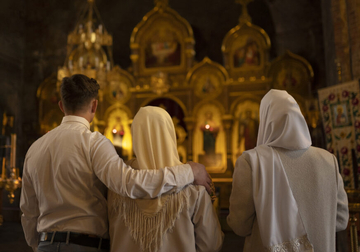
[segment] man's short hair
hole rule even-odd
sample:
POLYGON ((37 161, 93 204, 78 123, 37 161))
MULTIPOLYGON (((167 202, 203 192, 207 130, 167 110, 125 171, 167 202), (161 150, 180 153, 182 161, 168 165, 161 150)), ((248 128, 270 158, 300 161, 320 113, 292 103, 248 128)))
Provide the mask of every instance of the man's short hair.
POLYGON ((81 74, 76 74, 69 77, 63 78, 60 89, 61 93, 61 99, 63 103, 64 108, 69 112, 75 112, 80 111, 84 109, 86 105, 88 105, 91 99, 97 98, 100 87, 96 80, 81 74))

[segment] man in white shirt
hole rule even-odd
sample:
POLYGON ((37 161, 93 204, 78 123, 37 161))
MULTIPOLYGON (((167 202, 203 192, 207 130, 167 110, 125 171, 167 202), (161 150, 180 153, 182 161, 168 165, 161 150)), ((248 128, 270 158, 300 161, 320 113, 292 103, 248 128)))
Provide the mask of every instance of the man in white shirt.
POLYGON ((20 205, 22 212, 22 225, 27 243, 36 251, 109 251, 106 192, 108 188, 124 196, 135 198, 154 198, 166 192, 178 191, 186 185, 191 183, 203 185, 210 191, 210 185, 211 181, 203 165, 192 162, 182 165, 156 170, 134 170, 127 166, 117 154, 111 142, 99 132, 90 132, 90 123, 94 117, 98 103, 97 98, 99 85, 95 80, 83 75, 78 74, 63 79, 61 87, 61 99, 59 106, 65 115, 60 126, 49 132, 39 139, 31 146, 26 154, 23 173, 23 184, 20 205))

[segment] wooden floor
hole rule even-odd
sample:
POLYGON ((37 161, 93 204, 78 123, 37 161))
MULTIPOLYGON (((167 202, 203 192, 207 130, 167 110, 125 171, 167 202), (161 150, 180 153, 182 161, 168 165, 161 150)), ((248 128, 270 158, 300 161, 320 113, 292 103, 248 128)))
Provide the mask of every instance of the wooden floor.
MULTIPOLYGON (((2 226, 0 226, 0 252, 32 252, 32 249, 26 244, 22 228, 20 222, 4 222, 2 226)), ((244 243, 244 239, 235 235, 233 232, 226 232, 222 252, 242 252, 243 245, 244 243)))

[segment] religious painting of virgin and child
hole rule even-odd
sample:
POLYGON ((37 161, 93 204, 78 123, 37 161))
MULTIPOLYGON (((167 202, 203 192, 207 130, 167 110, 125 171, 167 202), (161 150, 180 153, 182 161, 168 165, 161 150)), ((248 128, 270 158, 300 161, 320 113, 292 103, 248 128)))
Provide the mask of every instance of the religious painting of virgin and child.
POLYGON ((176 66, 180 65, 181 61, 181 46, 177 38, 175 33, 167 29, 159 29, 154 32, 149 40, 146 45, 145 50, 145 67, 148 68, 176 66))
POLYGON ((255 66, 259 66, 261 62, 260 58, 259 47, 256 41, 251 38, 247 38, 245 44, 236 49, 234 53, 233 59, 234 67, 255 66))

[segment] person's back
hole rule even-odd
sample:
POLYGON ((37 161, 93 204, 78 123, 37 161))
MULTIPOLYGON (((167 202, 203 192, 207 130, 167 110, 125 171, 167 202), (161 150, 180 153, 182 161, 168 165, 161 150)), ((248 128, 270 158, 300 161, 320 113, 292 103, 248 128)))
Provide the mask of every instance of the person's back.
POLYGON ((32 181, 37 181, 37 187, 34 188, 39 202, 39 214, 38 223, 40 232, 56 227, 58 231, 62 231, 85 232, 91 234, 95 234, 101 237, 107 236, 107 224, 104 220, 106 219, 106 187, 100 180, 95 177, 93 166, 97 163, 93 160, 95 148, 97 144, 104 140, 104 136, 97 132, 92 133, 89 129, 89 123, 83 118, 69 116, 65 118, 60 126, 49 132, 35 142, 29 150, 26 159, 26 167, 28 167, 28 173, 32 181))
POLYGON ((190 185, 178 193, 166 196, 162 196, 158 199, 140 200, 134 200, 120 196, 110 190, 108 195, 109 229, 111 248, 111 252, 120 252, 124 251, 139 252, 147 251, 168 252, 192 252, 203 251, 205 252, 220 251, 222 246, 223 238, 221 232, 221 228, 212 208, 211 200, 204 187, 190 185), (154 204, 158 207, 157 212, 148 209, 155 209, 154 204), (158 242, 156 246, 160 245, 157 251, 153 247, 158 242), (137 221, 146 218, 148 222, 137 221), (175 211, 176 215, 172 216, 170 212, 175 211), (127 207, 132 214, 127 213, 127 207), (150 231, 147 235, 145 231, 150 231), (152 223, 147 225, 144 223, 152 223), (161 230, 160 225, 163 226, 161 230))
POLYGON ((281 159, 293 193, 299 208, 309 239, 314 246, 314 251, 335 251, 335 232, 345 230, 348 223, 348 218, 347 197, 344 190, 343 182, 340 176, 337 161, 334 155, 325 150, 319 148, 311 147, 307 150, 290 151, 282 149, 278 150, 281 159))
MULTIPOLYGON (((176 252, 219 251, 223 241, 223 237, 220 225, 212 205, 211 200, 204 187, 190 185, 176 194, 164 195, 155 199, 139 199, 135 200, 121 196, 109 191, 108 197, 109 229, 112 252, 129 251, 163 252, 172 251, 176 252)), ((175 165, 180 163, 176 147, 176 137, 172 120, 165 110, 155 107, 145 107, 140 109, 133 122, 132 129, 134 152, 137 158, 129 163, 133 168, 145 167, 156 168, 155 164, 170 165, 175 165)))
MULTIPOLYGON (((281 148, 275 148, 281 159, 293 194, 298 206, 309 239, 314 247, 314 251, 319 252, 335 251, 335 232, 346 229, 348 217, 347 206, 347 198, 343 186, 342 179, 339 179, 338 166, 334 155, 320 148, 311 147, 304 150, 288 150, 281 148)), ((263 250, 263 248, 256 218, 252 227, 244 225, 238 228, 238 232, 247 233, 251 232, 251 235, 247 237, 244 252, 254 252, 263 250)), ((247 163, 238 164, 248 171, 241 174, 242 180, 247 180, 251 182, 251 167, 246 167, 250 162, 250 156, 245 152, 242 157, 247 163)), ((241 191, 238 195, 238 197, 242 197, 241 191)))
POLYGON ((230 198, 230 213, 226 221, 236 234, 247 237, 244 248, 244 252, 255 252, 267 249, 271 251, 292 251, 293 247, 297 247, 297 251, 307 251, 325 252, 335 251, 335 232, 346 229, 348 217, 348 203, 346 194, 335 156, 322 149, 311 147, 311 139, 308 127, 297 103, 286 91, 270 90, 263 98, 260 105, 260 121, 257 145, 254 149, 244 152, 238 159, 235 166, 233 177, 233 186, 230 198))

